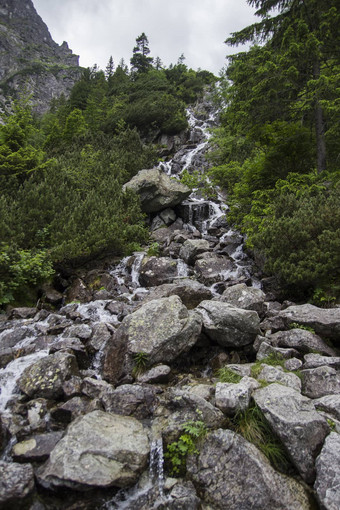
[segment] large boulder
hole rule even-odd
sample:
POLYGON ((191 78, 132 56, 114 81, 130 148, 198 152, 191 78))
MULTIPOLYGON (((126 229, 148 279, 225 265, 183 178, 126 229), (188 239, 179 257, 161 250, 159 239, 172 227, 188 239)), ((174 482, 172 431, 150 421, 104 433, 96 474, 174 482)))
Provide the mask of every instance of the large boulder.
POLYGON ((179 261, 172 259, 168 257, 160 257, 153 256, 149 257, 145 257, 142 262, 140 269, 139 278, 139 282, 141 286, 148 287, 152 287, 172 282, 173 279, 179 276, 179 261))
POLYGON ((133 313, 125 317, 117 331, 114 340, 108 349, 107 356, 109 363, 107 361, 105 373, 108 380, 113 382, 110 372, 114 373, 121 372, 130 373, 134 366, 138 369, 138 359, 143 355, 143 369, 158 363, 170 363, 183 353, 189 351, 196 342, 200 334, 202 323, 201 317, 196 311, 188 311, 177 295, 169 297, 151 301, 145 304, 133 313), (122 366, 121 358, 116 351, 121 353, 125 348, 125 367, 122 366))
POLYGON ((237 268, 232 260, 225 256, 207 252, 197 259, 194 268, 198 280, 205 285, 211 285, 220 281, 227 281, 235 277, 237 268))
POLYGON ((142 424, 133 418, 104 412, 98 410, 76 419, 68 428, 66 435, 59 442, 53 450, 47 463, 39 469, 37 475, 39 483, 45 487, 68 487, 80 490, 86 490, 96 487, 125 487, 132 486, 137 480, 139 475, 146 467, 150 448, 147 433, 142 424))
POLYGON ((302 393, 312 399, 334 394, 340 394, 340 376, 334 368, 326 366, 320 366, 320 367, 301 371, 303 383, 302 386, 302 393))
POLYGON ((144 303, 152 300, 170 296, 172 295, 176 295, 180 297, 184 305, 189 309, 195 309, 202 301, 211 299, 212 293, 210 289, 195 280, 187 278, 180 279, 173 283, 161 285, 152 289, 144 300, 144 303))
POLYGON ((293 348, 303 353, 310 353, 316 351, 329 356, 335 356, 335 351, 328 344, 317 335, 309 331, 298 328, 297 328, 286 331, 280 331, 266 336, 266 341, 275 347, 293 348))
POLYGON ((141 202, 142 210, 148 213, 157 212, 178 205, 190 195, 191 191, 188 187, 174 180, 157 168, 145 170, 139 171, 129 182, 124 185, 123 190, 133 190, 139 195, 141 202))
POLYGON ((0 461, 0 508, 4 510, 7 509, 12 509, 27 508, 28 501, 27 500, 34 491, 34 474, 32 466, 28 464, 23 465, 15 463, 9 463, 0 461))
POLYGON ((31 398, 36 397, 51 399, 60 398, 63 394, 63 384, 70 378, 79 374, 76 358, 74 355, 61 351, 43 358, 27 368, 24 371, 17 383, 21 391, 31 398))
POLYGON ((229 303, 236 307, 244 309, 253 310, 260 314, 264 313, 264 307, 265 295, 262 290, 254 287, 248 287, 246 284, 242 283, 230 287, 225 290, 219 300, 225 302, 229 303))
POLYGON ((312 483, 315 478, 315 469, 314 465, 315 459, 319 452, 325 438, 329 431, 329 427, 326 420, 316 411, 312 401, 302 395, 293 389, 279 384, 275 383, 255 391, 253 397, 256 403, 260 408, 274 432, 280 439, 284 445, 293 463, 298 470, 302 478, 308 483, 312 483))
POLYGON ((208 241, 203 239, 189 239, 185 241, 180 250, 179 255, 186 263, 191 265, 195 262, 197 255, 202 254, 200 253, 208 252, 210 248, 208 241))
POLYGON ((326 510, 338 510, 340 506, 340 435, 332 431, 326 439, 320 454, 316 461, 316 470, 317 474, 314 488, 315 488, 321 507, 326 510))
POLYGON ((245 410, 249 407, 251 396, 254 390, 258 388, 260 385, 256 380, 250 377, 243 377, 239 383, 217 383, 215 397, 217 409, 218 408, 227 415, 231 416, 237 413, 245 410))
POLYGON ((187 464, 187 468, 189 475, 198 489, 201 496, 208 508, 216 510, 244 510, 248 509, 257 510, 271 509, 280 510, 310 510, 307 494, 303 487, 295 481, 275 471, 261 452, 253 445, 249 443, 239 435, 232 431, 219 429, 209 434, 199 447, 200 453, 189 457, 187 464))
POLYGON ((283 319, 284 323, 288 326, 292 323, 297 323, 312 328, 316 333, 322 337, 328 338, 340 344, 340 308, 334 308, 330 309, 320 308, 310 304, 304 304, 289 307, 279 313, 279 317, 283 319))
POLYGON ((202 301, 196 310, 201 314, 203 321, 203 329, 207 336, 221 345, 228 347, 240 347, 252 343, 255 339, 259 331, 259 326, 260 322, 258 314, 254 311, 239 309, 230 304, 217 301, 202 301))

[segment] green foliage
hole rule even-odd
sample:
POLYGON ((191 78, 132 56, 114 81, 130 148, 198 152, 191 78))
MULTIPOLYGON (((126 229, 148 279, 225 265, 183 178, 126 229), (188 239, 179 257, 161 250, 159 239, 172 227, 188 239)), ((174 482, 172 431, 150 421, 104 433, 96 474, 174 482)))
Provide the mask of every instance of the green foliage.
POLYGON ((35 286, 45 280, 50 278, 54 273, 51 260, 48 253, 44 250, 28 250, 16 249, 2 243, 0 247, 0 305, 6 304, 16 299, 30 286, 35 286))
POLYGON ((157 256, 157 258, 160 254, 160 247, 158 242, 154 242, 148 247, 147 256, 149 257, 153 256, 157 256))
POLYGON ((134 366, 132 372, 134 377, 136 377, 145 371, 149 360, 149 355, 145 352, 141 351, 133 355, 134 366))
POLYGON ((295 322, 291 323, 290 322, 289 328, 292 329, 300 329, 308 331, 314 334, 315 332, 316 331, 312 328, 308 326, 303 325, 295 322))
POLYGON ((234 419, 236 432, 240 434, 248 441, 252 443, 264 453, 275 469, 286 472, 290 465, 290 461, 288 455, 279 439, 276 437, 262 412, 258 406, 255 404, 244 411, 237 414, 234 419))
POLYGON ((261 360, 256 360, 256 362, 252 365, 251 370, 251 377, 252 377, 256 379, 262 370, 262 365, 265 364, 272 366, 279 366, 283 368, 284 368, 284 361, 285 361, 282 356, 281 356, 277 353, 272 353, 267 356, 261 360))
POLYGON ((217 376, 220 382, 225 383, 237 383, 241 381, 242 378, 243 377, 236 373, 227 366, 220 368, 217 372, 217 376))
POLYGON ((181 476, 185 474, 186 466, 186 459, 189 454, 198 454, 199 452, 197 447, 201 439, 203 439, 207 432, 207 428, 205 424, 202 420, 189 420, 182 425, 183 434, 181 434, 178 440, 168 445, 167 450, 164 456, 170 460, 172 474, 175 476, 181 476))

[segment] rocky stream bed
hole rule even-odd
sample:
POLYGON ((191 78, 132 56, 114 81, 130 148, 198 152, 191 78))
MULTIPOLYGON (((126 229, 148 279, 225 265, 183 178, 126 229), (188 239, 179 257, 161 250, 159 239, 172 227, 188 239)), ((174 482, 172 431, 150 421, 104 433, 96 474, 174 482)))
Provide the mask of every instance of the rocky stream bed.
POLYGON ((178 144, 176 155, 156 169, 141 171, 128 185, 140 194, 144 209, 150 214, 154 255, 142 251, 115 263, 73 275, 63 294, 51 289, 45 290, 45 307, 13 309, 0 317, 0 508, 40 510, 81 509, 262 510, 267 509, 298 510, 317 509, 338 510, 340 506, 340 308, 318 308, 312 305, 281 302, 269 278, 264 278, 244 252, 242 235, 229 228, 227 210, 221 201, 209 202, 170 178, 185 168, 202 168, 208 144, 208 129, 214 122, 214 110, 209 104, 203 104, 190 114, 191 133, 183 146, 183 140, 167 140, 169 152, 178 144), (280 446, 287 460, 271 463, 259 448, 242 436, 237 417, 255 408, 280 446), (186 430, 199 425, 204 431, 175 477, 169 456, 164 456, 170 444, 180 440, 186 430), (235 380, 222 383, 219 377, 223 371, 235 380))

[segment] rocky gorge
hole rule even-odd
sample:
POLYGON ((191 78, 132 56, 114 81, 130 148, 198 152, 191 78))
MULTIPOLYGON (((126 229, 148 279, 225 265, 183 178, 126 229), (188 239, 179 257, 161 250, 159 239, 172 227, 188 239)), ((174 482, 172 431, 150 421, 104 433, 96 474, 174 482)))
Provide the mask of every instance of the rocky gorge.
POLYGON ((223 196, 212 202, 173 179, 185 169, 201 169, 206 166, 204 155, 209 145, 209 128, 214 125, 216 112, 209 101, 188 110, 190 130, 187 140, 163 139, 165 159, 157 168, 143 170, 125 185, 139 193, 143 209, 149 216, 152 244, 144 250, 119 261, 105 261, 100 269, 81 270, 64 284, 64 291, 46 288, 41 303, 35 308, 13 308, 0 317, 0 451, 0 508, 55 509, 184 509, 189 510, 338 509, 340 505, 339 475, 340 471, 340 308, 321 308, 282 300, 271 278, 266 278, 243 249, 243 236, 230 227, 223 196))

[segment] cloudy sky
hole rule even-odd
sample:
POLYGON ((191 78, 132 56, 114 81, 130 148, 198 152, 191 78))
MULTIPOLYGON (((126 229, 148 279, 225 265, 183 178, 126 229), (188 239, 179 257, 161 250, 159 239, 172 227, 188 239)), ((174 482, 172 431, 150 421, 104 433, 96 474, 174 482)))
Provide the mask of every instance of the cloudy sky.
POLYGON ((48 27, 53 38, 60 45, 65 39, 74 53, 80 55, 80 65, 87 67, 97 64, 104 70, 111 55, 117 65, 122 57, 128 65, 136 39, 143 31, 147 35, 152 57, 159 56, 166 66, 177 61, 182 52, 186 58, 185 63, 193 69, 202 68, 218 74, 226 62, 225 55, 234 51, 223 43, 231 32, 236 31, 254 22, 254 11, 245 0, 39 0, 33 0, 36 10, 48 27))

